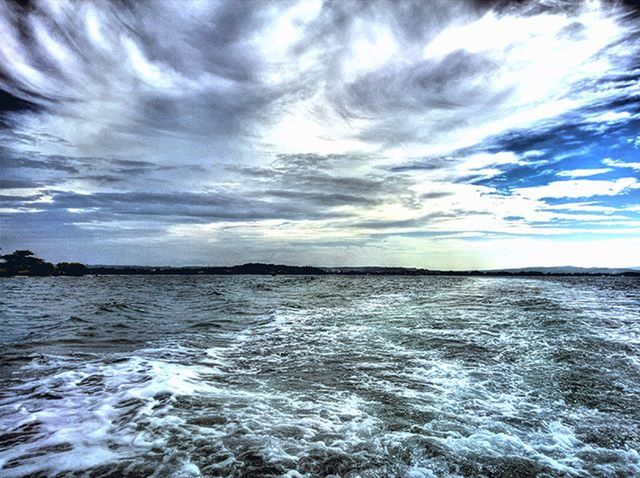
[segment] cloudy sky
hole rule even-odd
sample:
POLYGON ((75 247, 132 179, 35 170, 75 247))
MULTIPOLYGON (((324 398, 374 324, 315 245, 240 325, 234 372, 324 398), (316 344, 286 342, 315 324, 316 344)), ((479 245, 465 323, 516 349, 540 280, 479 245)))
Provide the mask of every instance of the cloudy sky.
POLYGON ((640 11, 631 2, 550 0, 510 2, 452 0, 390 1, 123 1, 0 1, 0 247, 5 251, 28 247, 51 261, 71 260, 108 264, 230 264, 257 261, 323 265, 392 265, 455 269, 558 265, 640 267, 640 11))

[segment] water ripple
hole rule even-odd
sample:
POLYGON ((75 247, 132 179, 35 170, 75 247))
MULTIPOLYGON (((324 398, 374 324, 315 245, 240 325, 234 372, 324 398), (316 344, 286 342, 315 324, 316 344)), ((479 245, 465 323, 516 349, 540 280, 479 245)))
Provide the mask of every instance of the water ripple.
POLYGON ((351 476, 355 477, 566 476, 632 476, 640 474, 640 289, 635 278, 552 278, 344 277, 146 277, 27 278, 0 281, 0 475, 8 477, 37 476, 351 476))

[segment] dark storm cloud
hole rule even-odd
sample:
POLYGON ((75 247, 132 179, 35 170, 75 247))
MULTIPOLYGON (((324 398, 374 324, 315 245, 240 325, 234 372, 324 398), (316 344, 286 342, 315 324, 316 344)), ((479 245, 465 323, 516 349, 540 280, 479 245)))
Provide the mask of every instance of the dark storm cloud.
POLYGON ((17 207, 23 207, 28 206, 34 201, 36 201, 42 198, 41 194, 30 195, 26 196, 8 195, 4 195, 0 194, 0 204, 4 207, 8 207, 12 208, 17 207))
MULTIPOLYGON (((439 157, 428 157, 405 164, 401 166, 395 166, 389 169, 392 172, 405 172, 415 170, 433 171, 445 169, 452 164, 454 158, 448 157, 439 157)), ((459 153, 463 154, 467 151, 459 151, 459 153)))
POLYGON ((5 174, 11 170, 31 169, 40 170, 44 170, 50 172, 79 173, 77 168, 69 164, 69 160, 65 158, 46 156, 39 155, 37 152, 22 153, 18 153, 11 149, 0 146, 0 168, 5 174))
POLYGON ((311 203, 321 206, 331 207, 343 205, 372 205, 378 203, 380 199, 372 198, 350 194, 328 193, 312 192, 285 190, 268 190, 263 193, 267 196, 311 203))
POLYGON ((10 112, 33 111, 37 110, 35 103, 28 101, 22 99, 10 93, 0 89, 0 121, 4 121, 3 120, 5 113, 10 112))
MULTIPOLYGON (((456 51, 442 58, 427 61, 401 69, 377 71, 364 76, 349 85, 342 95, 335 98, 344 114, 358 116, 378 115, 382 113, 389 114, 412 111, 421 111, 426 108, 450 110, 476 105, 495 104, 508 95, 508 90, 498 91, 487 90, 486 84, 497 67, 496 61, 484 56, 461 51, 456 51)), ((449 125, 442 125, 443 129, 449 125)))
POLYGON ((253 182, 256 193, 311 203, 321 206, 330 207, 343 205, 368 206, 382 203, 392 198, 400 200, 408 204, 414 200, 413 194, 407 189, 411 179, 401 174, 389 175, 377 172, 356 176, 347 175, 344 170, 346 164, 356 168, 367 159, 357 155, 282 154, 267 167, 251 168, 230 167, 230 169, 246 177, 248 181, 253 182))
POLYGON ((91 175, 86 175, 74 177, 74 179, 78 179, 89 182, 94 182, 100 184, 107 184, 120 183, 124 182, 128 179, 122 176, 105 174, 99 175, 93 175, 89 174, 91 175))
MULTIPOLYGON (((269 219, 318 219, 329 215, 321 208, 327 204, 334 205, 336 201, 320 197, 309 198, 301 203, 288 201, 278 202, 256 199, 240 198, 221 193, 153 193, 149 192, 125 193, 106 193, 84 194, 52 190, 45 190, 48 201, 34 202, 34 196, 24 197, 6 196, 5 207, 28 207, 37 209, 45 215, 51 213, 64 216, 66 221, 78 222, 80 217, 84 220, 122 220, 142 219, 167 224, 186 222, 209 222, 213 220, 247 221, 269 219), (309 210, 309 202, 319 204, 317 210, 309 210)), ((330 217, 341 217, 345 214, 330 214, 330 217)))
POLYGON ((420 195, 420 198, 425 199, 438 199, 450 196, 454 193, 450 192, 428 192, 420 195))
MULTIPOLYGON (((165 174, 169 171, 189 172, 196 175, 208 171, 204 166, 192 164, 184 164, 179 166, 161 165, 149 161, 128 159, 116 159, 100 157, 73 157, 58 155, 46 155, 33 151, 20 152, 4 147, 0 147, 0 170, 5 178, 38 178, 38 182, 34 180, 33 187, 50 186, 63 183, 70 180, 105 185, 120 183, 129 183, 137 178, 147 178, 155 173, 165 174)), ((152 179, 153 182, 170 182, 166 177, 152 179)), ((9 189, 7 185, 0 189, 9 189)))
POLYGON ((27 179, 4 179, 0 178, 0 190, 5 189, 22 189, 35 188, 39 187, 43 185, 43 183, 27 179))
POLYGON ((419 228, 431 224, 435 221, 472 215, 492 215, 487 211, 467 210, 457 209, 450 211, 436 211, 417 217, 404 220, 379 220, 361 221, 351 224, 350 227, 369 229, 390 229, 419 228))

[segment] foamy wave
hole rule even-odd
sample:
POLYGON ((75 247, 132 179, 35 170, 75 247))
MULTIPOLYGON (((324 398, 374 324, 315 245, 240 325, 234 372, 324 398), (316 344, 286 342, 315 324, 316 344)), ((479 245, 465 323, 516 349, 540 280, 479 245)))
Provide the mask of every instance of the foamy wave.
POLYGON ((209 392, 214 388, 201 378, 210 371, 202 367, 187 366, 144 358, 139 356, 106 364, 98 361, 80 364, 58 357, 43 357, 22 368, 23 374, 37 373, 37 378, 15 386, 5 394, 11 396, 0 401, 0 411, 5 439, 10 446, 0 451, 0 466, 4 477, 18 476, 43 471, 53 474, 96 467, 119 460, 131 458, 150 449, 165 446, 166 438, 161 429, 182 426, 185 420, 171 413, 176 397, 209 392))

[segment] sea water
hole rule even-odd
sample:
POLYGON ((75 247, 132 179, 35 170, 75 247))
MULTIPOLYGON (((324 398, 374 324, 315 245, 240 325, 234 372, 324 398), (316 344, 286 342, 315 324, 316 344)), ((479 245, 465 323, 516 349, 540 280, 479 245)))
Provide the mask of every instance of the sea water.
POLYGON ((640 280, 631 278, 566 278, 206 276, 89 276, 77 278, 17 278, 0 280, 0 476, 181 477, 210 476, 270 476, 413 477, 640 476, 640 280))

